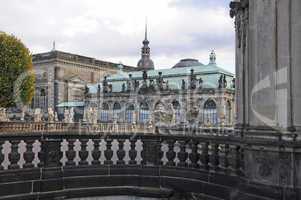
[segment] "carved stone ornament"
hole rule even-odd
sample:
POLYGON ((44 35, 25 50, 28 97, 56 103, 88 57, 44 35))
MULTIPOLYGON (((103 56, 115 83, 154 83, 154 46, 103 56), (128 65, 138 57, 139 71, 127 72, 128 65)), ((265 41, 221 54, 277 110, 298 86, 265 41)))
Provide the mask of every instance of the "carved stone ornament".
POLYGON ((249 0, 241 0, 240 2, 236 1, 232 1, 230 4, 230 15, 233 19, 235 16, 235 25, 237 41, 238 48, 241 48, 242 45, 242 43, 244 48, 246 45, 247 32, 248 24, 248 14, 249 16, 248 10, 249 4, 249 0))
POLYGON ((254 153, 254 157, 257 165, 257 170, 256 174, 259 175, 260 178, 265 179, 271 176, 272 175, 273 167, 275 164, 276 159, 274 157, 276 156, 271 155, 267 152, 264 152, 263 150, 259 150, 261 151, 254 153))

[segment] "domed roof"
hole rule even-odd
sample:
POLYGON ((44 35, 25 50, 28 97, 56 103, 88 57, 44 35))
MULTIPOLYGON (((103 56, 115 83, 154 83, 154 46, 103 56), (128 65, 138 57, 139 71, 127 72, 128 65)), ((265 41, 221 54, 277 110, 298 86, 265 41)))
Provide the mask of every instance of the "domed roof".
POLYGON ((182 59, 182 60, 172 67, 173 68, 177 68, 190 67, 196 66, 200 66, 204 65, 197 60, 198 59, 187 58, 186 59, 182 59))
POLYGON ((154 65, 153 61, 149 58, 144 57, 140 59, 137 65, 139 67, 137 68, 149 70, 151 69, 154 69, 154 65))

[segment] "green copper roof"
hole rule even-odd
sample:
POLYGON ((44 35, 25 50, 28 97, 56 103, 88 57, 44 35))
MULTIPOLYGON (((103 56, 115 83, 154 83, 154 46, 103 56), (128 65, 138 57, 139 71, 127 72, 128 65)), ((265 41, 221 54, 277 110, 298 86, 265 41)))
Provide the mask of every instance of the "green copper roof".
MULTIPOLYGON (((148 76, 149 78, 153 78, 157 77, 159 72, 162 72, 163 77, 170 77, 174 76, 178 77, 182 76, 186 76, 190 74, 190 70, 193 69, 195 74, 224 74, 229 76, 234 77, 234 74, 223 69, 214 64, 210 64, 208 65, 203 65, 187 67, 177 68, 165 69, 151 70, 147 71, 148 76)), ((114 81, 127 80, 129 76, 129 74, 132 74, 132 78, 135 79, 142 79, 142 71, 135 71, 137 72, 132 71, 134 72, 125 73, 121 73, 108 77, 108 81, 114 81)))
POLYGON ((57 105, 57 107, 80 107, 84 106, 84 102, 79 102, 72 101, 68 102, 63 102, 57 105))
MULTIPOLYGON (((159 72, 162 72, 162 76, 164 79, 164 81, 168 81, 169 89, 181 89, 183 79, 186 83, 186 88, 188 85, 189 76, 191 73, 191 69, 193 69, 197 79, 202 78, 203 82, 203 88, 211 88, 213 89, 218 88, 218 81, 221 74, 225 74, 227 82, 227 88, 231 89, 232 81, 235 75, 219 67, 215 64, 204 65, 200 63, 200 65, 196 66, 179 67, 179 68, 164 69, 152 70, 147 71, 148 78, 147 82, 152 79, 155 82, 159 72)), ((122 85, 125 84, 128 79, 129 81, 129 74, 132 74, 132 79, 140 81, 142 80, 142 71, 134 71, 128 73, 124 72, 120 72, 111 76, 107 77, 108 83, 112 84, 112 88, 113 92, 122 92, 122 85)), ((90 93, 97 93, 97 85, 89 86, 90 93)))

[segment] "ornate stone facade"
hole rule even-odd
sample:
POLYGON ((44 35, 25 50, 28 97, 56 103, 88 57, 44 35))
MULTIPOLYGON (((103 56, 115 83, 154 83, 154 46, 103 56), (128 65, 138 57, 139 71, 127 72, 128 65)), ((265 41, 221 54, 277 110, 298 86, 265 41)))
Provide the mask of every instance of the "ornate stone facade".
POLYGON ((86 97, 85 105, 86 110, 93 106, 98 109, 98 122, 117 122, 138 124, 167 125, 178 125, 189 124, 195 126, 206 126, 210 127, 217 126, 232 126, 235 117, 234 100, 234 87, 233 83, 234 75, 220 68, 216 65, 214 52, 210 54, 210 61, 207 66, 195 60, 188 62, 184 59, 173 68, 161 70, 154 70, 130 72, 126 74, 119 74, 109 77, 105 77, 103 81, 96 85, 90 87, 86 97))
MULTIPOLYGON (((83 101, 85 85, 96 83, 105 75, 117 73, 119 71, 118 64, 94 59, 94 58, 87 57, 69 53, 58 51, 54 49, 54 50, 50 52, 33 55, 33 59, 34 69, 37 77, 35 94, 32 105, 33 108, 41 108, 45 113, 49 107, 55 110, 57 105, 63 102, 70 101, 83 101)), ((130 71, 136 68, 124 66, 123 71, 130 71)))

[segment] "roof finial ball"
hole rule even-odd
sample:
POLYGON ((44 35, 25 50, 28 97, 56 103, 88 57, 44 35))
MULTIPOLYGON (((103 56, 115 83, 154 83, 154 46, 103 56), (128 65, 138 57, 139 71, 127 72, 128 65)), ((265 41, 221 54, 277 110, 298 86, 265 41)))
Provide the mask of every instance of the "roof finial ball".
POLYGON ((216 54, 214 50, 212 50, 210 54, 210 60, 209 64, 214 64, 215 66, 216 62, 216 54))

